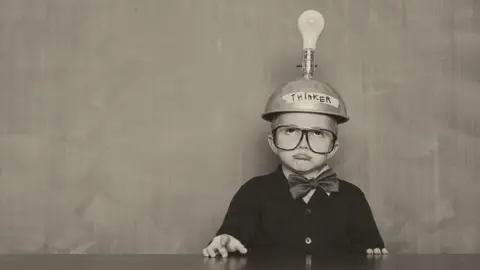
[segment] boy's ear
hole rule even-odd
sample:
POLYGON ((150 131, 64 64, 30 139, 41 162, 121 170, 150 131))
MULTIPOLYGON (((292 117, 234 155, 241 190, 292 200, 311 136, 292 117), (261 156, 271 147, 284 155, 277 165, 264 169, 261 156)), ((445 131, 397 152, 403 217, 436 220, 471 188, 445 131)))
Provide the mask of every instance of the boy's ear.
POLYGON ((327 155, 327 159, 331 159, 335 154, 338 151, 339 147, 339 142, 340 141, 336 140, 333 150, 328 154, 327 155))
POLYGON ((275 145, 273 139, 273 135, 270 133, 268 136, 268 142, 271 149, 274 154, 276 155, 278 154, 278 150, 275 145))

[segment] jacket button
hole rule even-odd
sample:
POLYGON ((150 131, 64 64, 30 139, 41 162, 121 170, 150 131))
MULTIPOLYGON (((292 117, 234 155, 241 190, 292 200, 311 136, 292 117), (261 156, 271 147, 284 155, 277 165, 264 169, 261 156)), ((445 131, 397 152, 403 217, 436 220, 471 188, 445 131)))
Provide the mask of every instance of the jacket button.
POLYGON ((313 212, 312 211, 311 209, 306 209, 306 214, 309 215, 313 212))
POLYGON ((311 238, 309 237, 308 236, 305 240, 306 243, 309 244, 312 242, 311 238))

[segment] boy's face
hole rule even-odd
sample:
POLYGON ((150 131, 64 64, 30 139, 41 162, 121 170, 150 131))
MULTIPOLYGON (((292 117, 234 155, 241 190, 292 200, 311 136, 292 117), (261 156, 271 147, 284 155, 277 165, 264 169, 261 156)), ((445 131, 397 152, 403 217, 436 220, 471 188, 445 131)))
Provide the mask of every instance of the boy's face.
POLYGON ((332 157, 338 149, 339 144, 336 138, 337 124, 333 119, 325 115, 309 113, 284 113, 277 116, 272 122, 272 132, 268 137, 269 144, 272 150, 289 170, 299 174, 306 175, 322 168, 326 161, 332 157), (301 129, 308 129, 313 130, 306 133, 302 133, 301 129))

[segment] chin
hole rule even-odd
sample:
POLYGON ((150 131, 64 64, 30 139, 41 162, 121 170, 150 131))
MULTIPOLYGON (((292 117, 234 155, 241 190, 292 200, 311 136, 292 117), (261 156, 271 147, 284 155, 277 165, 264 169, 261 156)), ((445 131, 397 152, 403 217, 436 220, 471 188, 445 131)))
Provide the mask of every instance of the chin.
POLYGON ((315 169, 315 166, 311 164, 305 164, 294 162, 290 162, 289 164, 288 162, 288 167, 290 167, 293 171, 301 173, 306 173, 311 171, 315 169))
POLYGON ((313 171, 317 170, 323 167, 324 163, 325 162, 314 162, 295 160, 283 160, 282 163, 288 168, 293 171, 297 173, 303 173, 301 174, 309 173, 313 171))

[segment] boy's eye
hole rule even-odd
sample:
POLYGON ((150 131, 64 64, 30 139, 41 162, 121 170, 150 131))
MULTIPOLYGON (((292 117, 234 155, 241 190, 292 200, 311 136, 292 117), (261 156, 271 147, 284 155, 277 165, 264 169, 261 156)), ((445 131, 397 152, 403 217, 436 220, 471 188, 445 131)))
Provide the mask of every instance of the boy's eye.
POLYGON ((324 136, 324 132, 322 131, 313 131, 313 134, 316 136, 324 136))
POLYGON ((294 128, 290 128, 285 131, 288 133, 292 133, 296 132, 296 129, 294 128))

